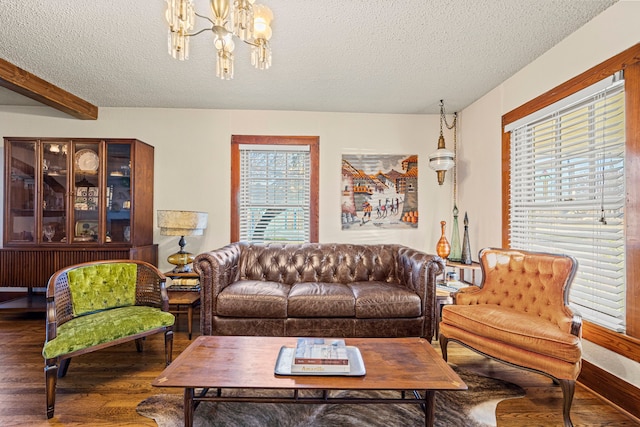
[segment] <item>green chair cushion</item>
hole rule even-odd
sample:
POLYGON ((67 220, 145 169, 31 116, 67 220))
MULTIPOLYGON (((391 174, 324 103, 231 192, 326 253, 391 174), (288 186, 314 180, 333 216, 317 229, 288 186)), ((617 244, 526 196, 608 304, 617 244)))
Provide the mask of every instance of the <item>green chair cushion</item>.
POLYGON ((135 305, 137 267, 135 263, 119 263, 98 264, 82 267, 71 270, 67 273, 69 288, 71 295, 74 316, 79 316, 84 314, 117 307, 135 305))
POLYGON ((145 306, 129 306, 111 309, 78 317, 71 320, 58 327, 56 338, 46 343, 42 352, 43 356, 47 359, 56 357, 132 335, 162 327, 174 325, 174 315, 156 308, 145 306))

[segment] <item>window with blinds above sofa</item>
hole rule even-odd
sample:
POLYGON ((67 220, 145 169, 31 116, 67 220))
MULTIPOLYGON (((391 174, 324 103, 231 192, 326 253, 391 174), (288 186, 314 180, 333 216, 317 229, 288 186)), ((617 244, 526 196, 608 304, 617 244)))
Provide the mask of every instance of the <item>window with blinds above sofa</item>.
POLYGON ((242 241, 259 243, 272 242, 300 243, 317 241, 318 169, 318 137, 241 136, 233 135, 232 143, 232 241, 242 241))

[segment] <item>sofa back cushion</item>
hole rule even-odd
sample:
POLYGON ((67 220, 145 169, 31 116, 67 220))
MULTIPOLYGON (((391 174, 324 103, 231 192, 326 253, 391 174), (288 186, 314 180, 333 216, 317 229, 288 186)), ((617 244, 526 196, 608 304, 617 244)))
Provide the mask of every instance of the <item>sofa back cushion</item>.
POLYGON ((67 275, 74 316, 78 316, 89 313, 111 308, 135 305, 137 267, 135 263, 128 263, 118 262, 83 266, 68 271, 67 275))
POLYGON ((277 243, 272 243, 263 245, 243 243, 239 272, 240 280, 255 280, 279 282, 291 285, 302 282, 348 283, 362 281, 397 282, 397 267, 398 245, 367 245, 310 243, 289 245, 277 243))

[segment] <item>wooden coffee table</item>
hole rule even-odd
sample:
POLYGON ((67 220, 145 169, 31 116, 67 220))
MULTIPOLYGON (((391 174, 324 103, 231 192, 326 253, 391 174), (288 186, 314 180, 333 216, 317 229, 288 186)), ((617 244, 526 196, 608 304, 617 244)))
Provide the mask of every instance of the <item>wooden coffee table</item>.
POLYGON ((264 402, 269 403, 386 403, 423 404, 425 411, 425 426, 432 426, 434 422, 435 390, 466 390, 467 386, 425 339, 416 338, 345 338, 346 345, 359 347, 366 370, 365 376, 287 376, 274 374, 275 365, 281 346, 296 347, 296 338, 280 337, 200 336, 165 369, 153 382, 152 386, 184 388, 184 426, 192 426, 194 408, 202 401, 264 402), (404 393, 398 393, 398 398, 376 399, 334 398, 325 393, 320 397, 300 397, 298 390, 395 390, 399 391, 414 390, 420 393, 408 398, 404 393), (219 391, 226 388, 235 389, 258 389, 291 390, 291 397, 241 396, 225 396, 219 391), (217 389, 217 393, 207 394, 209 388, 217 389), (202 393, 195 394, 195 388, 203 389, 202 393))

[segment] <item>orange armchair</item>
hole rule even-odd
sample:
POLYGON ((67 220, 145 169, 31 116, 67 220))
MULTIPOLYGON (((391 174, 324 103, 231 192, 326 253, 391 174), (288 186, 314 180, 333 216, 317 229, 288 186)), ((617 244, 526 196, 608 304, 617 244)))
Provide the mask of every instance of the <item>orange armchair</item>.
POLYGON ((563 395, 563 414, 565 427, 572 426, 570 412, 576 381, 581 369, 581 333, 582 319, 568 307, 569 289, 577 268, 577 261, 571 256, 506 249, 487 248, 480 251, 480 262, 483 273, 483 280, 480 287, 465 288, 463 292, 456 293, 455 304, 443 307, 439 339, 443 357, 447 361, 447 344, 451 341, 457 342, 483 355, 505 363, 549 376, 562 387, 563 395))

